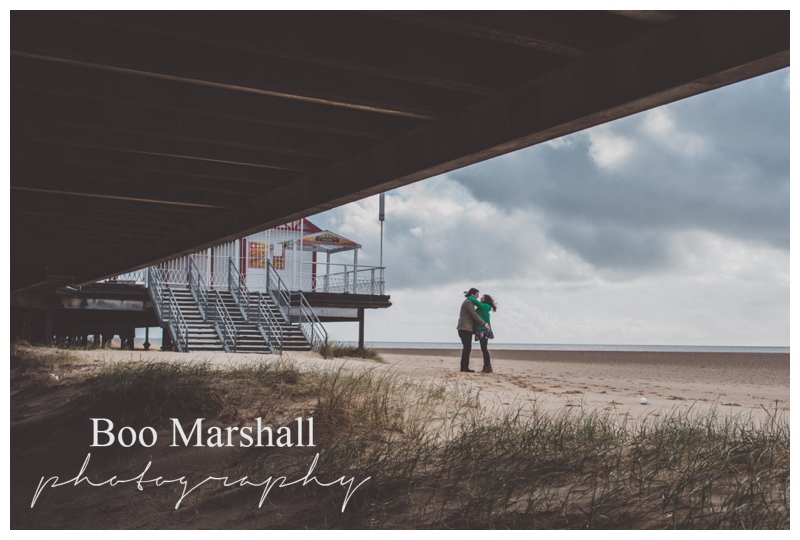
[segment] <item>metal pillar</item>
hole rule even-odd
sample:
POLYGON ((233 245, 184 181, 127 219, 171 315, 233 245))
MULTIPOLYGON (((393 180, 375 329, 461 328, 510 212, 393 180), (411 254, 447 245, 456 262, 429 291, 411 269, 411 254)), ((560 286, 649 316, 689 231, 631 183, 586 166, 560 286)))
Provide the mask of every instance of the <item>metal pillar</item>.
POLYGON ((352 291, 355 295, 357 292, 357 285, 358 263, 358 249, 357 246, 354 250, 354 255, 353 278, 353 286, 352 291))
POLYGON ((361 306, 358 310, 359 332, 359 350, 364 351, 364 342, 365 310, 361 306))
POLYGON ((328 250, 327 255, 326 273, 325 280, 324 292, 329 292, 329 286, 330 270, 331 254, 328 250))
POLYGON ((161 351, 171 351, 173 347, 172 341, 170 333, 168 329, 162 327, 162 344, 161 351))

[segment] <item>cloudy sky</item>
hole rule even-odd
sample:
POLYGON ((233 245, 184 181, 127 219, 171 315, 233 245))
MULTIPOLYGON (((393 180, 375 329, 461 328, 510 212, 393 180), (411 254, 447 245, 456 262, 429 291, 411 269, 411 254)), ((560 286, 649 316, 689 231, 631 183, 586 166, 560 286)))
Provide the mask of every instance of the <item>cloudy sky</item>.
MULTIPOLYGON (((786 69, 419 182, 387 193, 383 256, 392 308, 367 312, 366 341, 459 342, 455 328, 463 291, 472 286, 494 296, 499 306, 492 319, 497 343, 789 346, 789 73, 786 69)), ((380 235, 377 195, 312 217, 312 222, 362 243, 359 264, 378 265, 380 235)), ((357 324, 326 324, 334 340, 357 340, 357 324)), ((337 262, 351 262, 353 256, 343 255, 337 262)))

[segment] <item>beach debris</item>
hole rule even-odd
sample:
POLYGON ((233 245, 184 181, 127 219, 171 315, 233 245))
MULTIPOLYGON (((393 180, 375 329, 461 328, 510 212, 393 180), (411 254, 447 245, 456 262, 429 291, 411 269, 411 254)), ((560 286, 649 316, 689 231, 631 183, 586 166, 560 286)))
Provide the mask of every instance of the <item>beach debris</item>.
POLYGON ((642 405, 646 405, 648 404, 648 400, 644 397, 641 397, 640 400, 639 400, 642 405))
POLYGON ((58 382, 59 378, 56 374, 52 374, 51 372, 50 376, 56 380, 57 380, 58 382))

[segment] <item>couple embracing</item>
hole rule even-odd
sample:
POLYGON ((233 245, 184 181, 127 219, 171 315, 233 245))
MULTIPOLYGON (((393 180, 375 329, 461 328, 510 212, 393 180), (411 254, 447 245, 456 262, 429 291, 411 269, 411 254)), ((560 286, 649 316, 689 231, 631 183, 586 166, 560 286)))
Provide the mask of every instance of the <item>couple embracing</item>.
POLYGON ((466 298, 462 303, 457 328, 463 347, 461 358, 461 372, 474 372, 469 366, 469 359, 472 347, 471 342, 474 334, 475 340, 480 342, 484 363, 482 373, 492 373, 492 368, 488 351, 488 339, 494 338, 491 328, 490 319, 490 311, 496 311, 496 305, 491 296, 487 295, 478 298, 479 292, 477 288, 472 288, 464 293, 466 298))

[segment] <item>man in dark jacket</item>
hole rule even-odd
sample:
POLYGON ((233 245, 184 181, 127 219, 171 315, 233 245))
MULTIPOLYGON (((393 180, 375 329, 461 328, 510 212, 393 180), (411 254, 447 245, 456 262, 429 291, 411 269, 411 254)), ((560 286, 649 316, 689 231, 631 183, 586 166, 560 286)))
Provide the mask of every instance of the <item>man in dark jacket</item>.
POLYGON ((489 330, 489 325, 482 320, 477 313, 474 305, 467 297, 471 296, 477 298, 480 292, 475 288, 471 288, 465 295, 465 299, 461 306, 457 329, 463 346, 461 358, 461 372, 475 372, 469 368, 469 361, 471 350, 471 343, 475 325, 484 326, 489 330))

